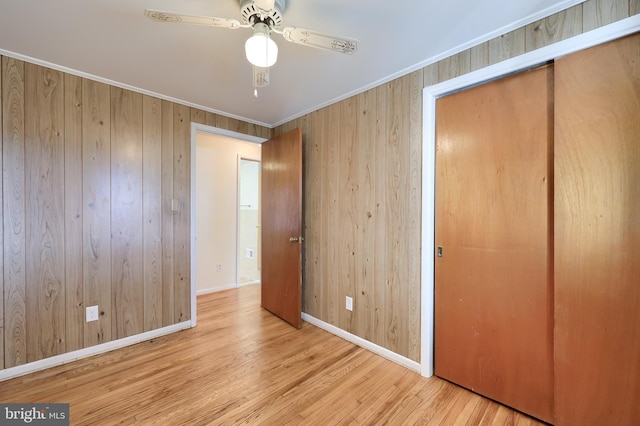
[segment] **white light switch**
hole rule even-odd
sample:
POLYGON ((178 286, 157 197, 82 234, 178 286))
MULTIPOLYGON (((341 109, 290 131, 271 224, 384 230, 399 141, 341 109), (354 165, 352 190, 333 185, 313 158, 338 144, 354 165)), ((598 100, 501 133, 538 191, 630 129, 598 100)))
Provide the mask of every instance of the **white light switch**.
POLYGON ((352 311, 353 309, 353 300, 351 297, 347 296, 346 297, 346 308, 348 311, 352 311))

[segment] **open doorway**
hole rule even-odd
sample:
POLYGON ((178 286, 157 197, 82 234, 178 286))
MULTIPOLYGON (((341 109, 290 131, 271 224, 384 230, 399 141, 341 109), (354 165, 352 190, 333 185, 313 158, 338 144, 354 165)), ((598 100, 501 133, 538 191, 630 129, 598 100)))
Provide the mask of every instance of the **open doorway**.
MULTIPOLYGON (((203 294, 239 287, 238 267, 239 263, 238 253, 239 205, 240 157, 259 161, 263 139, 204 125, 192 123, 192 165, 191 248, 191 275, 196 294, 203 294)), ((195 295, 192 303, 195 305, 195 295)))
POLYGON ((238 286, 260 283, 260 235, 259 231, 260 219, 260 168, 261 164, 258 159, 239 157, 238 172, 238 212, 237 245, 238 249, 237 256, 237 280, 238 286))

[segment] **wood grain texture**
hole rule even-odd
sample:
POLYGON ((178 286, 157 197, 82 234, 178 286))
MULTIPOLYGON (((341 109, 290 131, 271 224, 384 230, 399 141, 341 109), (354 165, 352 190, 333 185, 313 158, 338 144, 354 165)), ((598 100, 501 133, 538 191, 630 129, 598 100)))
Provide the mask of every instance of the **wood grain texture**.
POLYGON ((359 185, 358 166, 361 161, 362 151, 358 149, 355 138, 357 122, 356 109, 356 98, 352 97, 338 104, 340 113, 341 129, 337 142, 338 162, 337 166, 341 171, 338 183, 337 204, 339 217, 342 224, 349 223, 349 227, 339 226, 337 235, 338 241, 336 266, 338 278, 338 298, 337 323, 345 326, 347 331, 352 332, 357 326, 355 322, 358 317, 353 312, 345 309, 343 304, 347 296, 353 298, 355 306, 359 306, 356 291, 357 283, 362 281, 361 272, 357 266, 361 261, 362 254, 358 242, 358 235, 362 226, 363 219, 359 213, 359 194, 361 189, 359 185))
POLYGON ((322 254, 322 206, 320 197, 308 197, 304 194, 316 193, 321 195, 322 165, 318 162, 309 162, 309 158, 321 158, 324 145, 318 142, 318 136, 322 131, 322 126, 319 117, 319 112, 310 114, 307 128, 302 128, 303 136, 303 234, 305 241, 302 248, 303 282, 303 303, 302 310, 315 317, 320 317, 321 303, 324 299, 321 292, 323 288, 322 281, 322 270, 319 266, 322 254))
POLYGON ((546 66, 507 77, 437 99, 436 130, 436 245, 443 247, 444 253, 435 262, 435 374, 546 421, 553 421, 553 293, 550 213, 553 209, 550 199, 552 171, 549 164, 549 152, 552 142, 553 116, 553 66, 546 66))
POLYGON ((473 47, 469 49, 470 59, 470 71, 474 71, 485 67, 490 64, 489 53, 489 40, 473 47))
POLYGON ((373 321, 374 341, 385 347, 389 347, 386 338, 385 315, 385 300, 388 283, 387 240, 388 207, 385 201, 387 188, 383 177, 387 175, 389 166, 388 162, 386 146, 388 121, 386 119, 387 105, 391 102, 385 84, 373 89, 377 92, 375 140, 376 169, 375 186, 376 209, 374 213, 375 225, 374 243, 375 249, 374 282, 373 286, 374 296, 374 317, 373 321))
POLYGON ((374 296, 373 285, 375 278, 375 239, 370 237, 375 234, 376 187, 375 189, 376 162, 375 149, 371 149, 376 133, 376 117, 377 91, 369 90, 355 97, 357 116, 353 118, 357 125, 357 132, 353 135, 356 145, 355 150, 359 157, 353 167, 358 179, 353 184, 357 185, 356 203, 359 222, 356 237, 356 245, 357 249, 355 277, 354 310, 355 323, 352 332, 370 341, 374 338, 374 296))
POLYGON ((65 249, 64 188, 60 183, 64 181, 64 75, 60 72, 27 63, 25 69, 25 139, 26 253, 27 311, 27 363, 65 353, 65 249))
POLYGON ((488 42, 488 50, 489 64, 494 64, 520 55, 525 53, 525 37, 526 33, 524 28, 520 28, 493 39, 488 42))
POLYGON ((174 227, 173 231, 174 241, 174 322, 177 323, 189 320, 191 315, 190 300, 190 196, 190 107, 174 104, 173 131, 173 194, 179 205, 178 211, 174 213, 174 227))
POLYGON ((577 5, 536 22, 526 26, 526 52, 532 51, 579 34, 583 32, 583 3, 577 5))
POLYGON ((629 0, 629 16, 633 16, 637 14, 640 14, 640 0, 629 0))
POLYGON ((385 341, 390 349, 398 353, 408 353, 408 334, 399 333, 399 329, 408 331, 408 316, 400 314, 401 307, 406 305, 407 286, 402 285, 403 280, 408 278, 408 257, 401 254, 408 253, 407 214, 408 216, 409 182, 407 175, 409 156, 407 133, 409 119, 407 106, 401 101, 410 99, 405 77, 386 83, 387 101, 384 118, 387 123, 386 129, 385 154, 387 161, 386 173, 383 179, 385 187, 385 198, 382 200, 385 204, 387 222, 384 227, 386 231, 386 270, 384 300, 384 313, 385 341))
POLYGON ((640 146, 637 141, 640 130, 640 34, 637 34, 561 58, 556 63, 555 252, 555 315, 556 319, 555 358, 557 423, 570 425, 589 424, 635 425, 640 415, 640 406, 636 403, 640 398, 640 286, 640 217, 636 209, 640 204, 640 146))
POLYGON ((143 317, 144 290, 143 273, 144 269, 143 246, 142 153, 142 95, 123 89, 111 87, 111 228, 112 318, 112 338, 122 338, 137 334, 144 330, 143 317))
POLYGON ((583 30, 586 32, 625 18, 629 16, 629 11, 630 5, 633 0, 590 0, 583 3, 583 30))
POLYGON ((343 309, 344 300, 341 300, 340 279, 337 270, 340 252, 339 246, 341 227, 341 219, 339 215, 339 187, 341 175, 339 156, 340 127, 341 123, 340 108, 338 103, 323 109, 323 138, 320 142, 327 145, 323 151, 323 172, 322 201, 325 211, 322 224, 323 230, 324 260, 321 265, 323 269, 324 291, 325 300, 322 314, 325 321, 334 325, 338 325, 338 309, 343 309))
POLYGON ((261 271, 261 305, 265 308, 296 328, 300 328, 302 321, 301 316, 302 294, 301 246, 303 242, 290 242, 292 237, 300 238, 302 231, 302 133, 300 127, 264 142, 261 148, 261 166, 260 185, 261 207, 261 250, 262 254, 261 271))
POLYGON ((65 263, 65 340, 67 352, 84 348, 84 334, 83 329, 85 320, 83 274, 83 262, 78 260, 83 259, 83 175, 82 146, 83 142, 82 125, 82 78, 65 74, 64 79, 64 210, 65 225, 64 230, 65 251, 64 255, 65 263))
POLYGON ((5 368, 27 363, 26 261, 25 186, 25 116, 24 87, 25 71, 23 62, 6 57, 2 57, 3 148, 3 177, 4 277, 4 330, 5 368))
POLYGON ((175 284, 174 233, 174 213, 171 208, 173 197, 174 156, 173 147, 174 133, 173 129, 174 117, 174 104, 167 101, 161 101, 162 130, 161 143, 162 157, 162 194, 161 198, 162 214, 162 325, 167 326, 175 323, 175 284))
POLYGON ((436 84, 440 82, 439 77, 439 63, 437 62, 427 66, 423 68, 423 83, 425 87, 436 84))
POLYGON ((86 347, 112 340, 111 230, 111 169, 110 165, 111 99, 109 86, 104 84, 83 79, 82 95, 83 117, 82 115, 83 153, 83 276, 84 289, 83 294, 85 307, 98 305, 100 314, 97 322, 84 323, 84 346, 86 347))
MULTIPOLYGON (((422 212, 422 124, 423 111, 422 106, 423 73, 413 71, 408 82, 411 101, 410 105, 407 129, 409 158, 408 167, 408 192, 409 198, 407 204, 409 214, 405 213, 407 219, 408 253, 420 253, 422 245, 421 231, 422 225, 419 215, 414 212, 422 212), (420 125, 413 125, 409 123, 420 123, 420 125)), ((406 300, 408 307, 408 358, 420 360, 421 310, 421 286, 417 283, 421 283, 421 264, 416 261, 408 260, 408 281, 416 284, 407 287, 406 300)))
POLYGON ((160 99, 148 96, 143 96, 142 137, 142 173, 143 267, 144 308, 143 325, 144 332, 161 327, 163 322, 162 302, 163 265, 162 224, 163 226, 162 206, 162 103, 160 99))
POLYGON ((440 82, 444 81, 469 73, 471 70, 471 59, 469 50, 465 50, 442 60, 438 64, 438 78, 440 82))
POLYGON ((46 401, 70 403, 73 425, 136 424, 203 425, 208 424, 297 424, 320 425, 347 424, 404 424, 499 425, 537 426, 542 424, 528 417, 436 377, 428 379, 306 323, 297 331, 259 307, 259 285, 242 288, 198 297, 198 327, 181 332, 2 383, 0 397, 3 402, 27 402, 46 401))

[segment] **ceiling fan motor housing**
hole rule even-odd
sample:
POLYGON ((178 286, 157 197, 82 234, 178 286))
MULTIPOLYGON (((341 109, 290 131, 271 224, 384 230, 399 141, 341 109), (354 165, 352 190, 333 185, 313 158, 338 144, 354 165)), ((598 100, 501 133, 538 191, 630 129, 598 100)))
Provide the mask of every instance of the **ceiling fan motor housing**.
POLYGON ((255 4, 254 0, 241 0, 241 14, 243 23, 253 26, 256 23, 261 22, 266 24, 271 29, 278 29, 282 24, 283 18, 283 14, 285 7, 285 0, 275 0, 273 9, 269 10, 262 9, 255 4))

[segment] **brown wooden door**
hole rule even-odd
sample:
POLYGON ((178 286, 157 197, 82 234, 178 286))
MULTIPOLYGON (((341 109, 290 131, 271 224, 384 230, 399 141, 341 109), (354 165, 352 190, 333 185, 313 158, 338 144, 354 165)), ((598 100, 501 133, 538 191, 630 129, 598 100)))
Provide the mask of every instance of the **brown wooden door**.
POLYGON ((301 327, 301 262, 302 200, 302 130, 298 128, 263 143, 262 147, 261 192, 262 205, 261 210, 261 260, 262 306, 295 327, 301 327))
POLYGON ((443 247, 442 257, 436 256, 435 279, 435 374, 545 421, 553 421, 553 298, 552 275, 552 175, 553 66, 546 66, 443 97, 437 101, 436 128, 436 245, 443 247))
POLYGON ((555 249, 555 323, 556 421, 558 425, 638 425, 640 420, 640 33, 561 58, 556 62, 555 249))

